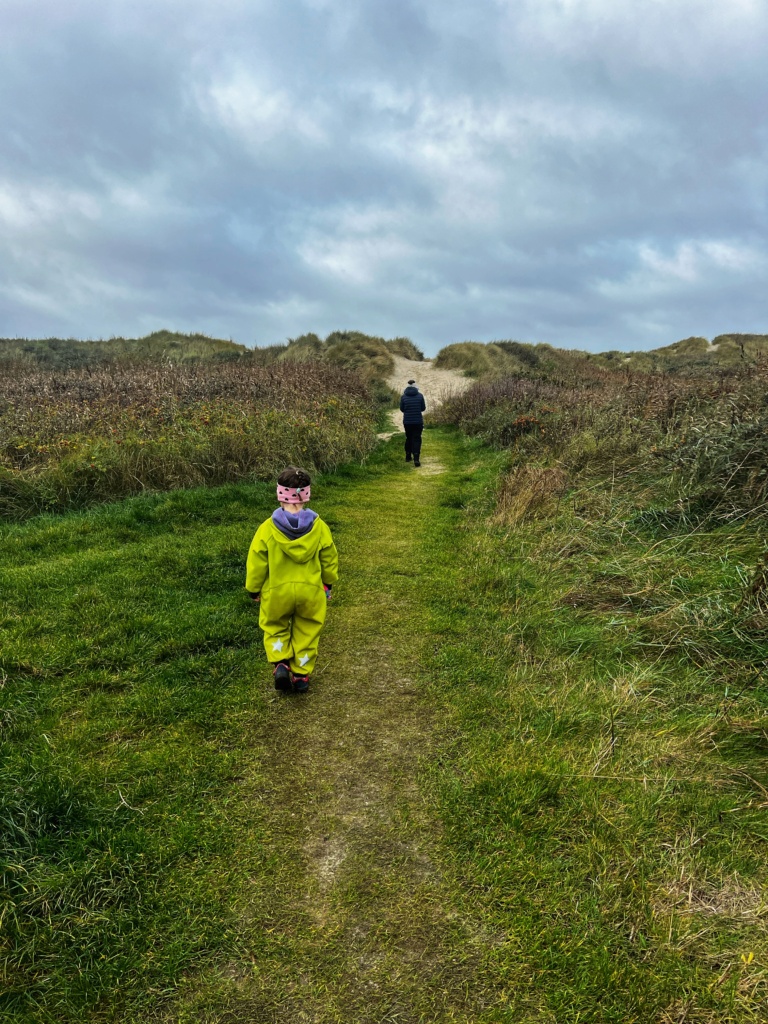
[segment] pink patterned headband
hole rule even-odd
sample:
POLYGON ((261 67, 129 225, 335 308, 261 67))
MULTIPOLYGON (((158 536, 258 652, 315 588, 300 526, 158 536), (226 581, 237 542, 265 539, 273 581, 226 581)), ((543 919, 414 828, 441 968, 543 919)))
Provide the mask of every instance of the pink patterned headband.
POLYGON ((279 484, 277 486, 277 501, 290 504, 302 504, 310 501, 311 489, 310 485, 293 488, 283 486, 279 484))

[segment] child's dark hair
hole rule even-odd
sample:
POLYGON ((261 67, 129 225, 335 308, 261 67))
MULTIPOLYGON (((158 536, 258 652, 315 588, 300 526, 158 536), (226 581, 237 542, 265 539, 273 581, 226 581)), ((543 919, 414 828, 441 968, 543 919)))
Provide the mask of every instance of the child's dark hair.
POLYGON ((277 483, 284 487, 294 488, 299 487, 303 488, 309 486, 311 482, 311 478, 305 470, 293 466, 289 466, 284 469, 277 478, 277 483))

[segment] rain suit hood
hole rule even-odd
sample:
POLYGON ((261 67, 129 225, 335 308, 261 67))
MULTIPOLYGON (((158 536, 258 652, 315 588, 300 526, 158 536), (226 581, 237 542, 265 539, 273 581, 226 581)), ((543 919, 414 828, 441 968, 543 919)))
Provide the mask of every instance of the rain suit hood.
POLYGON ((272 521, 285 536, 292 540, 298 539, 310 531, 317 515, 314 511, 304 508, 297 513, 292 513, 280 507, 273 512, 272 521))
POLYGON ((314 528, 317 518, 317 513, 309 513, 313 518, 308 528, 297 536, 293 537, 287 536, 280 525, 275 521, 274 515, 270 522, 271 531, 273 540, 284 554, 297 564, 302 564, 310 561, 315 557, 320 543, 320 531, 314 528))
POLYGON ((315 516, 309 530, 293 540, 280 530, 272 518, 265 520, 256 532, 250 548, 247 561, 246 588, 251 594, 262 592, 262 610, 270 601, 270 593, 285 586, 301 585, 316 588, 324 602, 323 584, 333 584, 338 578, 338 555, 328 526, 319 516, 315 516))

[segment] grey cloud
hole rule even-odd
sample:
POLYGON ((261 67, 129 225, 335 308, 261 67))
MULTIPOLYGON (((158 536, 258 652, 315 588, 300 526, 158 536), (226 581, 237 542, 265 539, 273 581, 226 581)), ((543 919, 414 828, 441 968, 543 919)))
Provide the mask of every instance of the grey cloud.
POLYGON ((351 327, 387 334, 408 333, 429 349, 460 338, 519 337, 587 347, 649 347, 692 333, 766 329, 762 281, 766 258, 766 71, 763 50, 766 8, 761 0, 734 2, 726 20, 702 0, 618 5, 607 0, 500 2, 369 0, 350 6, 322 0, 187 2, 73 0, 66 10, 50 1, 9 2, 0 43, 0 91, 5 144, 0 152, 0 334, 128 334, 165 325, 265 343, 309 330, 351 327))

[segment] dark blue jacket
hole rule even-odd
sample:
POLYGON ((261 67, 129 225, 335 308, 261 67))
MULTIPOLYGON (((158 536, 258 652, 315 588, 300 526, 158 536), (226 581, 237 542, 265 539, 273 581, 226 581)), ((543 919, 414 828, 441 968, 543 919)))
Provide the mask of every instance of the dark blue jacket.
POLYGON ((422 412, 426 410, 426 406, 424 397, 415 386, 408 386, 401 397, 400 402, 400 410, 403 414, 403 425, 423 425, 423 419, 422 412))

